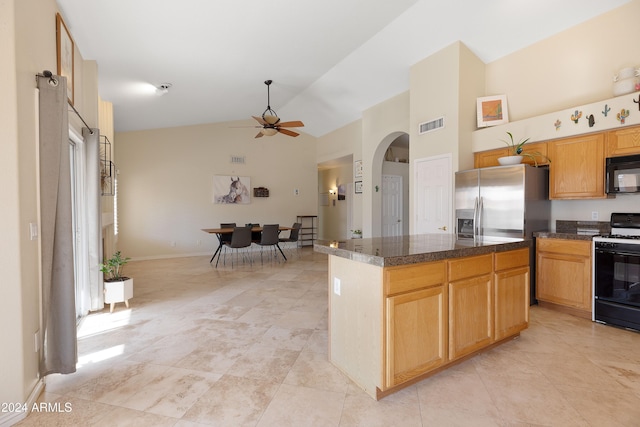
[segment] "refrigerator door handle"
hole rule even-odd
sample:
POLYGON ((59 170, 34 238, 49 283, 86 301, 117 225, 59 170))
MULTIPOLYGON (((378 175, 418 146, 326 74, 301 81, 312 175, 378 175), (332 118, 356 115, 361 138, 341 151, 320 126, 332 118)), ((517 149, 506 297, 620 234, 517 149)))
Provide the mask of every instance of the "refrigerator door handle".
POLYGON ((483 203, 483 197, 479 197, 478 212, 478 231, 477 236, 481 236, 483 232, 482 227, 482 223, 483 203))
POLYGON ((475 197, 474 207, 473 220, 473 237, 475 238, 477 235, 478 227, 479 199, 478 197, 475 197))

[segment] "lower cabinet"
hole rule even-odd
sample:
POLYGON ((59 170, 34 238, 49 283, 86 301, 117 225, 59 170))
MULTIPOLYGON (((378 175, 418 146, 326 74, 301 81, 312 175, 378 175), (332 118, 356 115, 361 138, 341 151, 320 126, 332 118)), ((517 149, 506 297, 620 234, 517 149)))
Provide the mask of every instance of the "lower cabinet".
POLYGON ((499 340, 515 334, 527 328, 529 320, 530 271, 529 266, 529 249, 523 249, 514 251, 496 254, 494 280, 494 317, 495 339, 499 340))
POLYGON ((590 319, 592 303, 591 280, 591 241, 558 239, 550 238, 538 238, 536 244, 537 248, 536 279, 536 298, 542 303, 546 302, 571 309, 573 313, 590 319))
POLYGON ((493 261, 492 254, 457 259, 448 261, 448 267, 449 279, 448 288, 450 320, 449 325, 449 360, 454 360, 487 346, 493 341, 492 273, 493 261))
POLYGON ((446 361, 446 341, 447 319, 446 313, 447 307, 445 290, 444 286, 437 286, 432 288, 425 289, 387 298, 387 335, 386 350, 387 367, 385 383, 390 387, 397 385, 440 366, 446 361))
POLYGON ((385 388, 389 388, 409 380, 438 367, 446 362, 446 335, 448 320, 445 281, 446 274, 444 261, 404 267, 386 267, 384 276, 385 302, 385 343, 384 347, 385 367, 384 377, 385 388))
POLYGON ((384 268, 384 302, 383 389, 389 389, 479 350, 490 345, 494 342, 517 334, 528 327, 529 315, 529 248, 510 251, 406 266, 384 268))

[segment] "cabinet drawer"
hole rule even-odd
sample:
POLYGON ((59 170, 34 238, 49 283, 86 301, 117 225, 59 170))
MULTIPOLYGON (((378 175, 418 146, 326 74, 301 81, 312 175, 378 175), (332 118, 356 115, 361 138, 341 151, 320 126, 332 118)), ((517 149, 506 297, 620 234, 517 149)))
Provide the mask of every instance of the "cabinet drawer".
POLYGON ((529 250, 526 248, 522 249, 505 252, 497 253, 495 255, 495 270, 500 271, 529 265, 529 250))
POLYGON ((448 278, 449 282, 491 273, 493 264, 492 259, 492 254, 487 254, 478 256, 455 259, 448 261, 448 278))
POLYGON ((384 290, 385 296, 392 295, 432 286, 443 284, 446 279, 445 261, 437 261, 439 262, 426 263, 404 266, 388 267, 384 269, 384 290))
POLYGON ((552 252, 556 253, 578 255, 587 257, 591 257, 591 241, 547 238, 537 239, 537 252, 552 252))

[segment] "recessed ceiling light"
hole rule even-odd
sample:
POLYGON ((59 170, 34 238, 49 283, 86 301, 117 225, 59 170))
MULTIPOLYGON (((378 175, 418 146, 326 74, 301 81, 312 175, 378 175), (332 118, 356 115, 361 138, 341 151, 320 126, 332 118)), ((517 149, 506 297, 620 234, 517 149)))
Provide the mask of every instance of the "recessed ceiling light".
POLYGON ((161 96, 169 92, 169 90, 172 86, 172 84, 170 83, 162 83, 156 87, 156 94, 160 96, 161 96))

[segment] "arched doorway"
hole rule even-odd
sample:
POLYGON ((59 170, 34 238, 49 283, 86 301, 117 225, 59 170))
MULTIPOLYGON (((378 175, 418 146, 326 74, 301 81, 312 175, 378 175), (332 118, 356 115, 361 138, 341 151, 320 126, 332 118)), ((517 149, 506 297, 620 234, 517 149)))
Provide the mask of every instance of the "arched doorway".
POLYGON ((390 182, 389 177, 402 177, 402 234, 409 234, 409 175, 410 171, 409 160, 409 134, 405 132, 393 132, 381 140, 376 149, 372 163, 372 175, 374 184, 372 195, 372 237, 379 237, 384 235, 383 231, 384 223, 387 219, 382 210, 388 207, 387 199, 383 197, 384 182, 390 182))

